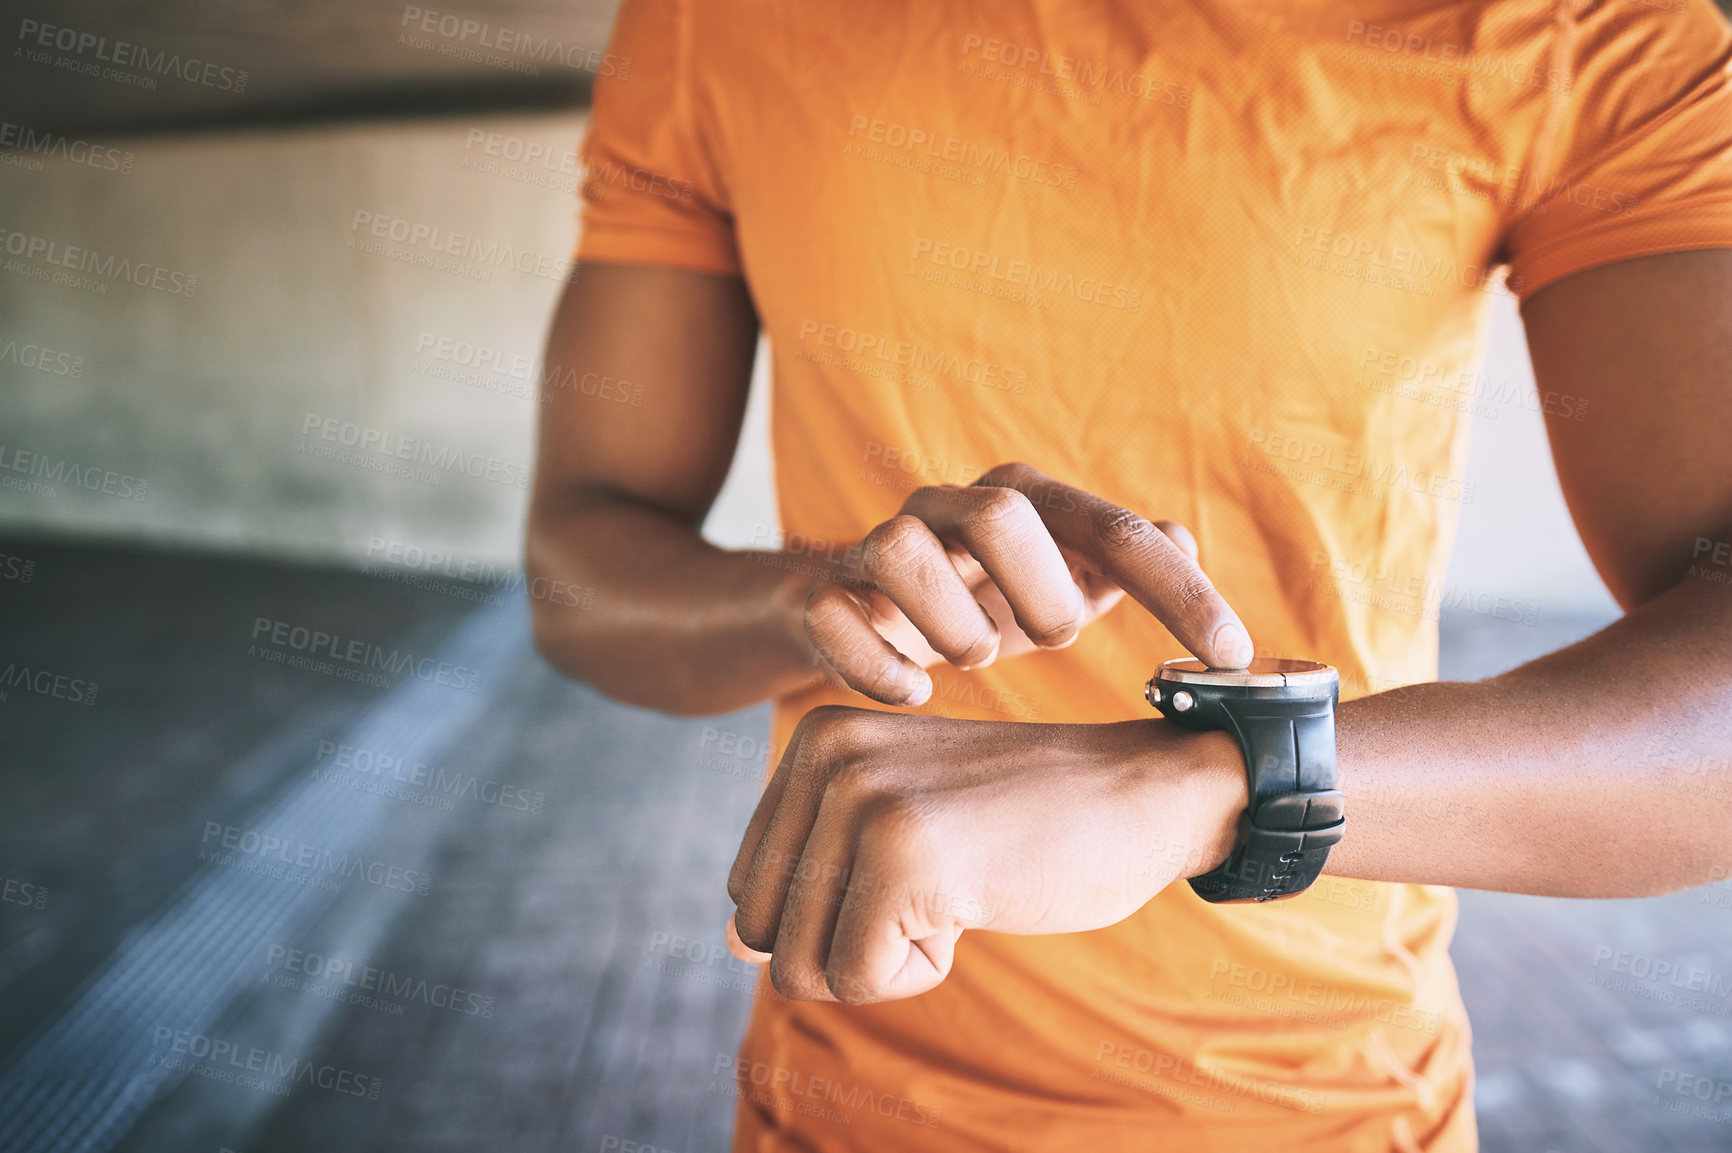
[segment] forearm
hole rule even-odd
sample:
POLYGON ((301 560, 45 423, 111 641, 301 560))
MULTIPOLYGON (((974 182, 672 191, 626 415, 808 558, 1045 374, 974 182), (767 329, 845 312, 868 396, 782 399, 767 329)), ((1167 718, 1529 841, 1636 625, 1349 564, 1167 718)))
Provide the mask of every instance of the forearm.
POLYGON ((587 591, 576 606, 570 597, 532 597, 537 645, 550 663, 563 672, 627 703, 685 715, 726 712, 813 685, 823 679, 801 627, 804 600, 814 578, 776 553, 723 550, 705 542, 694 528, 656 510, 616 500, 599 500, 543 516, 530 537, 527 568, 540 589, 579 587, 587 591))
POLYGON ((1355 878, 1582 897, 1642 897, 1732 876, 1732 853, 1725 831, 1732 826, 1732 589, 1691 576, 1587 640, 1482 683, 1428 683, 1343 704, 1338 716, 1341 787, 1347 798, 1348 835, 1331 853, 1328 872, 1355 878))

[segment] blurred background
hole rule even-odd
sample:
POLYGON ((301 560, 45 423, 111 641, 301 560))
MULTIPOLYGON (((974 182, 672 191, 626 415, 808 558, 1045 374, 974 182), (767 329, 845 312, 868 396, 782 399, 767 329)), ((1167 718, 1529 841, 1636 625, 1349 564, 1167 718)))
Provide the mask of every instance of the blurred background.
MULTIPOLYGON (((547 670, 528 646, 519 557, 544 326, 573 252, 585 101, 597 71, 630 65, 606 54, 612 3, 466 0, 462 9, 380 3, 66 0, 0 7, 9 47, 0 77, 0 951, 0 1149, 17 1150, 725 1149, 732 1112, 730 1059, 747 1013, 753 974, 722 949, 723 874, 759 786, 768 711, 680 721, 615 705, 547 670)), ((1455 954, 1474 1023, 1484 1147, 1523 1150, 1732 1150, 1732 1106, 1675 1092, 1677 1085, 1732 1083, 1732 885, 1654 899, 1578 903, 1465 892, 1455 954), (1710 974, 1705 994, 1674 979, 1694 969, 1710 974)), ((1514 303, 1499 294, 1456 557, 1439 606, 1444 677, 1486 677, 1590 633, 1617 614, 1571 527, 1550 464, 1514 303)), ((775 524, 761 359, 746 436, 706 534, 745 546, 775 524)))

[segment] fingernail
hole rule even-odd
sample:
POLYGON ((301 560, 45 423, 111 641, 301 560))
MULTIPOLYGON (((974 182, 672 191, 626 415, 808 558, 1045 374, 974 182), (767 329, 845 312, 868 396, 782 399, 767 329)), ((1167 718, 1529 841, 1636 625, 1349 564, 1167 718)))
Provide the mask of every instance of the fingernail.
POLYGON ((1229 622, 1219 626, 1210 643, 1218 661, 1217 667, 1228 668, 1243 668, 1248 666, 1254 655, 1254 648, 1248 635, 1241 625, 1235 622, 1229 622))
POLYGON ((933 685, 930 679, 925 673, 920 673, 907 699, 906 704, 912 707, 923 705, 931 698, 933 685))
POLYGON ((995 641, 992 649, 985 657, 975 663, 966 663, 956 662, 954 666, 963 671, 972 671, 986 668, 995 662, 999 653, 1000 645, 995 641))

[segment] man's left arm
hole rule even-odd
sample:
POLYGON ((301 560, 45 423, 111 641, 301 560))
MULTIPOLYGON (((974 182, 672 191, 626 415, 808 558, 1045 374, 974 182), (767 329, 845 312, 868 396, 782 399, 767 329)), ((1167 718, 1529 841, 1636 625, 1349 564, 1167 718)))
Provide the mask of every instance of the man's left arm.
MULTIPOLYGON (((1732 506, 1732 249, 1642 258, 1583 272, 1538 291, 1523 308, 1540 389, 1588 400, 1586 420, 1550 419, 1550 435, 1563 489, 1589 553, 1627 615, 1588 639, 1485 682, 1420 684, 1347 703, 1338 710, 1338 765, 1348 824, 1327 865, 1335 876, 1581 897, 1647 896, 1732 876, 1732 506)), ((827 707, 803 717, 747 829, 729 878, 740 955, 768 961, 777 990, 792 998, 866 1002, 913 996, 944 980, 964 928, 1046 934, 1099 928, 1127 917, 1172 881, 1210 871, 1231 853, 1248 796, 1243 755, 1225 732, 1189 733, 1155 717, 1100 726, 999 723, 827 707)))
POLYGON ((1341 787, 1347 798, 1348 835, 1330 855, 1329 873, 1357 878, 1583 897, 1649 896, 1732 876, 1732 587, 1732 249, 1637 258, 1570 276, 1536 293, 1522 307, 1539 391, 1587 400, 1584 420, 1554 405, 1546 420, 1562 489, 1588 553, 1627 615, 1583 641, 1484 682, 1426 684, 1349 702, 1337 717, 1341 787))

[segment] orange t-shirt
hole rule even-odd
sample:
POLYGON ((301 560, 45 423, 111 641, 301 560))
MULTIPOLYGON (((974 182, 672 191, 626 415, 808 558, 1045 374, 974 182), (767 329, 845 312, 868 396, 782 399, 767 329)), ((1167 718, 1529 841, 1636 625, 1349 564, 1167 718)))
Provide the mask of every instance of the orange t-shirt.
MULTIPOLYGON (((1344 698, 1435 678, 1437 600, 1458 511, 1475 496, 1465 479, 1467 413, 1511 398, 1478 370, 1487 300, 1625 257, 1732 245, 1732 117, 1726 24, 1706 0, 1503 0, 1438 5, 1427 0, 1157 0, 1153 4, 973 3, 767 4, 624 0, 611 50, 630 64, 598 82, 588 137, 580 259, 684 267, 745 276, 773 349, 773 441, 782 521, 793 553, 838 551, 893 514, 916 485, 970 482, 990 465, 1020 459, 1143 514, 1189 525, 1207 570, 1268 655, 1321 659, 1339 667, 1344 698)), ((946 983, 921 997, 866 1008, 787 1003, 763 985, 738 1064, 736 1145, 742 1149, 1464 1150, 1474 1148, 1468 1027, 1446 951, 1456 911, 1449 889, 1324 878, 1302 898, 1269 906, 1210 906, 1176 883, 1123 923, 1094 932, 1033 937, 967 932, 946 983)), ((1182 652, 1161 625, 1128 601, 1086 630, 1077 645, 968 672, 937 668, 932 711, 1001 721, 1104 722, 1149 715, 1139 690, 1155 665, 1182 652)), ((774 743, 814 704, 864 699, 829 690, 779 702, 774 743)))

